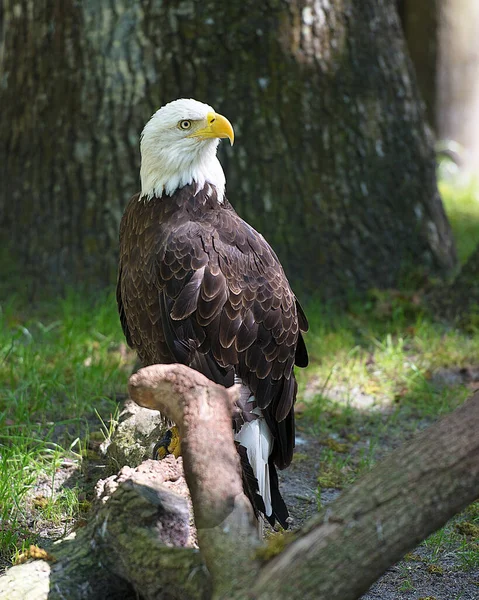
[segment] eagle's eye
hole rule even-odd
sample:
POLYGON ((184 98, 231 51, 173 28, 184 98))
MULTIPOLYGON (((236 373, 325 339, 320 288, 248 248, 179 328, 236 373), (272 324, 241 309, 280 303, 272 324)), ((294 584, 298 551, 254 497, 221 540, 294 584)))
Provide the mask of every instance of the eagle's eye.
POLYGON ((191 120, 182 120, 178 123, 178 127, 183 130, 187 130, 191 128, 192 123, 191 120))

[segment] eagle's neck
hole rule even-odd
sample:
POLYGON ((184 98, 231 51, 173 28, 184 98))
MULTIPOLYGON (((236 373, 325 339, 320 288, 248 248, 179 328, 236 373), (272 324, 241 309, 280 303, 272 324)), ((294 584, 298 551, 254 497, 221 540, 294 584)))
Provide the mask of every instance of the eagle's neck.
POLYGON ((142 147, 142 159, 140 172, 141 184, 141 193, 140 197, 149 200, 154 197, 160 197, 164 194, 171 196, 179 189, 191 184, 195 184, 196 193, 202 190, 208 183, 216 188, 218 202, 222 203, 224 199, 225 187, 225 176, 219 160, 216 156, 217 140, 212 140, 213 143, 203 144, 194 153, 189 147, 187 152, 175 151, 170 148, 168 152, 161 149, 142 147))

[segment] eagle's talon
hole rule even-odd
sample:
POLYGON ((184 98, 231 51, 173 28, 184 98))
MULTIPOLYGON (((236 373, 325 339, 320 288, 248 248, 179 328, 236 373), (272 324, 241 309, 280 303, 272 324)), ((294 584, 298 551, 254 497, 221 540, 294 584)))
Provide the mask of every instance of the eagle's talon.
POLYGON ((164 436, 155 445, 153 449, 153 460, 162 460, 171 453, 177 458, 181 455, 181 443, 178 428, 174 425, 171 429, 167 430, 164 436))

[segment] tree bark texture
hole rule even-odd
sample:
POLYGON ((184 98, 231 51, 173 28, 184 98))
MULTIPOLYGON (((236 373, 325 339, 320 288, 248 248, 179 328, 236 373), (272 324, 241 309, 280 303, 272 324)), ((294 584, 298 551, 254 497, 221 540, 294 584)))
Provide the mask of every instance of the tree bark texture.
POLYGON ((436 116, 438 47, 439 19, 438 11, 440 0, 430 0, 426 2, 414 0, 398 0, 398 10, 407 44, 407 48, 415 69, 418 86, 423 100, 426 106, 426 115, 429 124, 435 129, 437 124, 436 116))
POLYGON ((233 121, 237 142, 234 148, 221 147, 221 158, 227 175, 227 195, 242 216, 263 233, 277 251, 293 283, 323 296, 335 295, 350 287, 391 286, 414 264, 435 272, 444 272, 454 264, 455 256, 450 230, 436 189, 434 158, 393 0, 282 0, 256 1, 184 0, 180 2, 37 0, 4 0, 3 13, 0 102, 2 109, 0 158, 2 183, 0 195, 0 232, 10 240, 15 255, 35 276, 52 280, 95 278, 106 282, 115 272, 118 222, 128 197, 138 190, 138 134, 153 111, 166 102, 179 97, 193 97, 209 103, 233 121))
MULTIPOLYGON (((242 500, 241 479, 231 432, 231 415, 235 389, 225 390, 183 365, 155 365, 141 370, 130 379, 130 393, 143 405, 163 410, 180 425, 184 450, 185 478, 189 485, 194 509, 201 555, 193 548, 186 547, 189 539, 187 505, 176 488, 164 489, 165 484, 176 485, 181 476, 178 462, 170 456, 168 468, 159 479, 156 475, 163 470, 163 463, 148 461, 134 471, 128 468, 104 485, 104 503, 66 551, 59 548, 54 566, 38 561, 10 569, 0 581, 1 597, 10 600, 27 597, 15 592, 35 589, 43 591, 34 598, 42 600, 50 588, 49 599, 105 598, 110 596, 88 595, 90 576, 97 587, 114 574, 116 589, 120 589, 126 578, 146 600, 213 597, 228 600, 309 600, 353 600, 359 597, 385 569, 479 495, 479 438, 476 433, 479 416, 479 391, 463 405, 392 454, 290 538, 284 550, 269 562, 262 563, 257 552, 258 540, 251 522, 251 508, 242 500), (201 554, 207 564, 211 580, 203 566, 201 554), (75 565, 79 555, 87 562, 75 565), (69 575, 76 585, 72 594, 69 575)), ((125 587, 124 598, 130 597, 125 587)))

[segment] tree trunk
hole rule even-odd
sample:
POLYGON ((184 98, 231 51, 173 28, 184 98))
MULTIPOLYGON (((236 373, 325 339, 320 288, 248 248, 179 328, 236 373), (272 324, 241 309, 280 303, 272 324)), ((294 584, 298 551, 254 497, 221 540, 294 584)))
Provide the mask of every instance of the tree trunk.
POLYGON ((435 315, 468 327, 472 324, 475 331, 479 323, 479 244, 476 249, 464 265, 459 273, 453 281, 445 285, 440 285, 433 289, 427 298, 427 302, 435 315))
POLYGON ((415 69, 418 86, 423 100, 426 106, 426 114, 428 123, 435 128, 436 124, 437 72, 438 37, 438 4, 441 0, 428 0, 427 2, 414 0, 398 0, 398 9, 409 53, 415 69))
POLYGON ((2 165, 1 230, 10 237, 15 255, 41 280, 97 278, 106 281, 115 271, 118 221, 128 197, 138 190, 138 136, 146 120, 158 106, 180 96, 192 96, 209 103, 231 120, 238 136, 234 149, 222 147, 221 158, 227 174, 227 195, 243 217, 260 230, 273 245, 293 282, 324 296, 336 295, 351 287, 394 286, 403 274, 418 267, 440 273, 454 266, 455 256, 450 230, 436 189, 434 158, 411 68, 408 62, 393 0, 272 0, 268 2, 204 0, 172 3, 128 1, 9 0, 4 3, 1 103, 2 111, 0 161, 2 165))
POLYGON ((108 282, 114 276, 119 221, 128 196, 135 192, 138 184, 138 140, 141 124, 154 102, 147 102, 145 78, 151 76, 151 59, 143 66, 140 23, 143 15, 139 2, 114 2, 59 0, 5 0, 3 14, 3 50, 0 67, 3 84, 0 89, 0 104, 2 108, 0 159, 2 167, 0 201, 0 224, 3 239, 10 239, 13 258, 19 260, 29 275, 41 281, 81 281, 88 277, 108 282))

